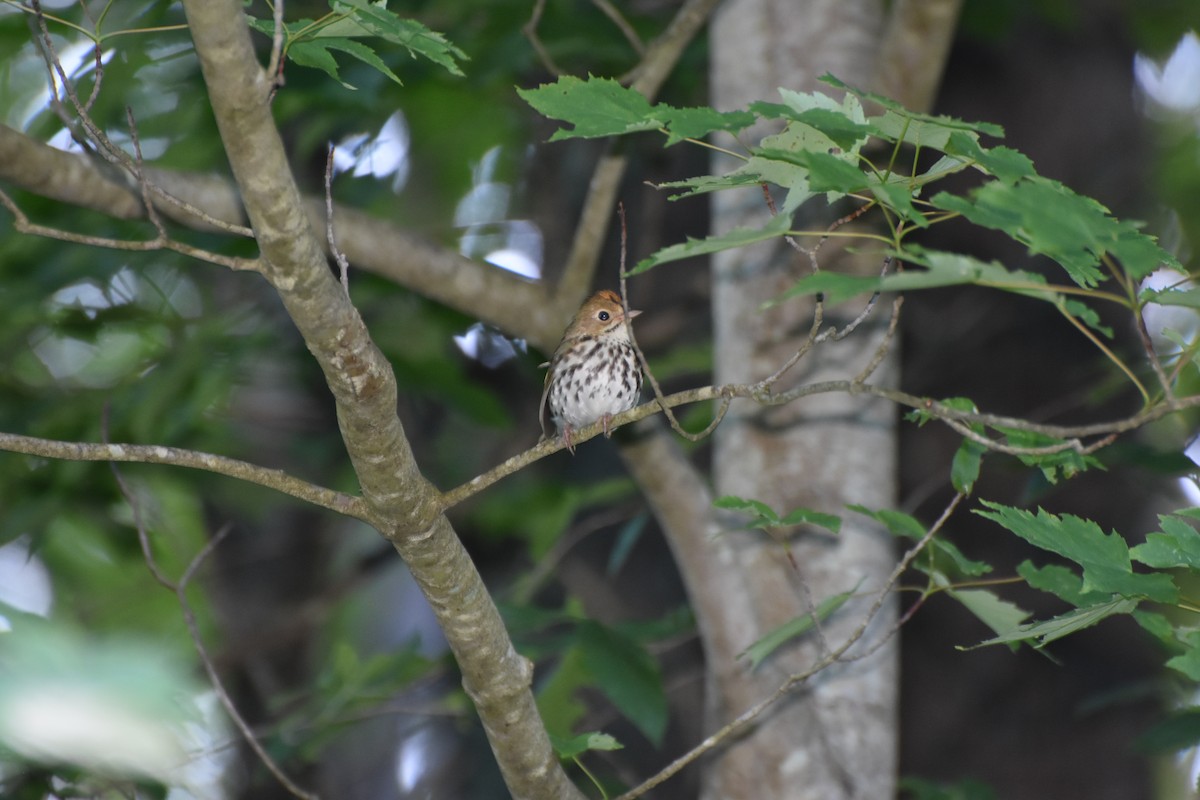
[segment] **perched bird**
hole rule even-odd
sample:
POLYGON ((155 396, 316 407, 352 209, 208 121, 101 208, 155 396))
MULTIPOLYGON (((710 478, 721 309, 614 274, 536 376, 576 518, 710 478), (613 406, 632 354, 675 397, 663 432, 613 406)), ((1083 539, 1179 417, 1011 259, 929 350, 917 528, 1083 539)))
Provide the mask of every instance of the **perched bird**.
MULTIPOLYGON (((605 436, 610 436, 609 423, 611 417, 633 407, 638 399, 642 382, 642 372, 626 327, 626 317, 620 296, 610 290, 600 290, 584 303, 566 330, 550 361, 541 366, 548 366, 540 407, 540 417, 544 438, 548 438, 547 415, 552 419, 570 451, 574 453, 573 430, 603 420, 605 436)), ((642 312, 631 310, 627 316, 630 320, 642 312)))

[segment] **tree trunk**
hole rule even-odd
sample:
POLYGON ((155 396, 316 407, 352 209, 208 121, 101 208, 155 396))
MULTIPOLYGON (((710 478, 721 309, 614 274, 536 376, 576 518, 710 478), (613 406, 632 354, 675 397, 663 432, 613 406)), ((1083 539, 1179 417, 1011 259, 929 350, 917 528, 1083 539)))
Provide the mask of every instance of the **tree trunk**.
MULTIPOLYGON (((774 409, 739 403, 715 434, 715 492, 762 500, 782 513, 801 506, 845 516, 839 536, 812 529, 787 531, 797 568, 777 541, 758 531, 724 534, 711 544, 732 582, 708 647, 710 728, 719 726, 773 692, 788 676, 805 670, 860 626, 867 606, 894 567, 894 547, 888 534, 844 511, 847 503, 887 508, 895 503, 895 413, 886 403, 828 393, 774 409), (825 598, 858 588, 856 598, 798 645, 776 653, 752 672, 739 653, 778 625, 810 612, 825 598)), ((882 643, 895 619, 895 603, 887 603, 849 656, 871 652, 863 658, 835 664, 798 688, 747 736, 735 742, 713 763, 706 798, 821 798, 885 798, 893 795, 896 759, 897 641, 882 643)), ((828 71, 855 85, 871 85, 883 28, 883 5, 877 0, 735 0, 723 6, 712 23, 712 104, 721 110, 742 107, 756 99, 778 100, 777 88, 814 91, 819 76, 828 71)), ((716 383, 757 381, 773 373, 809 335, 814 307, 794 300, 765 312, 759 308, 812 268, 808 258, 781 241, 719 254, 713 261, 716 383)), ((868 365, 882 341, 891 309, 882 301, 867 321, 845 340, 819 345, 794 368, 789 385, 852 377, 868 365)), ((760 226, 769 212, 760 192, 718 192, 712 201, 715 233, 746 225, 760 226)), ((829 239, 817 254, 822 269, 877 272, 881 264, 850 255, 829 239)), ((832 221, 827 209, 805 209, 795 227, 820 230, 832 221)), ((861 310, 860 306, 825 310, 826 325, 844 325, 861 310)), ((891 351, 874 374, 874 381, 895 382, 897 357, 891 351)))

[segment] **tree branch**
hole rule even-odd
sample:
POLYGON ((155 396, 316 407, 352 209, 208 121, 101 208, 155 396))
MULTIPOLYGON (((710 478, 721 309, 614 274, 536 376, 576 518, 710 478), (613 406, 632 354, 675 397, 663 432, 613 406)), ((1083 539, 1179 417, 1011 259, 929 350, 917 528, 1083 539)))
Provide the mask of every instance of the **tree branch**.
POLYGON ((464 688, 473 700, 507 785, 515 798, 582 798, 562 769, 551 747, 530 690, 532 666, 518 655, 476 568, 439 508, 439 494, 420 472, 396 412, 397 386, 390 366, 370 337, 363 321, 329 269, 320 243, 296 186, 268 102, 274 81, 257 64, 239 0, 185 0, 184 7, 222 140, 262 254, 265 276, 273 284, 318 364, 334 396, 341 433, 358 478, 371 521, 394 545, 428 600, 462 671, 464 688))
POLYGON ((213 454, 157 445, 148 445, 68 442, 0 432, 0 450, 52 459, 160 464, 199 469, 272 489, 320 507, 361 520, 369 522, 368 510, 362 499, 307 482, 280 471, 213 454))
MULTIPOLYGON (((1126 417, 1106 422, 1070 426, 1037 423, 1014 417, 956 409, 935 400, 883 386, 863 383, 856 378, 849 380, 831 380, 802 385, 782 393, 771 393, 766 383, 710 385, 681 391, 655 399, 613 416, 607 425, 610 431, 652 416, 666 408, 674 408, 686 404, 742 398, 767 406, 785 405, 807 397, 831 393, 864 394, 888 400, 897 405, 910 408, 943 422, 964 436, 991 450, 1017 456, 1038 456, 1070 451, 1087 455, 1111 443, 1115 437, 1182 410, 1200 406, 1200 395, 1170 399, 1126 417), (971 431, 971 423, 1035 433, 1064 440, 1050 445, 1029 447, 1012 445, 971 431), (1100 437, 1099 442, 1085 443, 1083 438, 1100 437)), ((565 448, 561 438, 555 438, 518 453, 495 467, 440 495, 439 509, 449 509, 536 461, 565 448)), ((626 460, 649 454, 655 459, 663 458, 683 470, 686 463, 665 451, 635 443, 623 446, 633 452, 626 460)), ((576 446, 604 432, 603 421, 573 431, 572 439, 576 446)), ((652 475, 664 466, 653 460, 650 465, 626 465, 637 474, 652 475)), ((664 496, 654 510, 670 520, 671 498, 664 496)), ((662 479, 655 479, 644 490, 651 491, 662 479)), ((690 531, 693 520, 682 531, 690 531)))

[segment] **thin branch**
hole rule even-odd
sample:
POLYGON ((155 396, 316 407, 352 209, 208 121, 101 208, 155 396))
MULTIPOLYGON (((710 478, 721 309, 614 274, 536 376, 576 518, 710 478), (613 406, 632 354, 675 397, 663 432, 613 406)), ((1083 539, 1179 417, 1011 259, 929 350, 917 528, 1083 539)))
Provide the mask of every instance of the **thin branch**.
MULTIPOLYGON (((874 616, 881 609, 887 595, 897 584, 900 578, 916 558, 943 527, 966 495, 961 492, 957 492, 939 516, 917 543, 905 553, 904 557, 897 564, 884 584, 885 590, 879 593, 860 626, 850 637, 855 641, 862 637, 874 616)), ((897 619, 887 632, 863 652, 851 656, 847 655, 848 646, 835 659, 844 663, 869 657, 893 637, 917 609, 913 608, 909 612, 897 619)))
MULTIPOLYGON (((178 582, 172 581, 162 570, 156 559, 143 518, 140 503, 115 462, 110 461, 109 465, 122 495, 131 509, 139 543, 147 568, 158 583, 175 594, 192 641, 218 699, 251 748, 271 774, 293 795, 304 800, 318 800, 316 796, 302 789, 287 776, 260 744, 250 727, 241 715, 225 687, 201 636, 196 618, 187 596, 188 585, 203 562, 232 528, 227 524, 194 556, 178 582)), ((105 403, 101 423, 102 438, 108 445, 109 417, 109 406, 105 403)))
POLYGON ((624 17, 616 7, 608 0, 592 0, 593 4, 610 19, 625 37, 639 57, 645 54, 646 47, 631 24, 624 17))
MULTIPOLYGON (((81 102, 67 76, 55 49, 40 4, 35 0, 32 4, 37 27, 41 34, 41 44, 44 56, 47 60, 53 101, 61 106, 55 82, 56 74, 61 83, 63 91, 70 101, 84 130, 95 144, 94 148, 80 136, 74 137, 83 145, 89 145, 87 149, 96 151, 108 162, 121 168, 128 174, 136 176, 137 170, 132 158, 120 148, 116 146, 91 118, 86 105, 81 102)), ((162 200, 220 230, 252 238, 253 233, 249 228, 230 224, 209 216, 200 210, 184 203, 158 188, 151 185, 151 191, 162 200)), ((67 117, 64 108, 60 114, 69 129, 75 130, 75 123, 67 117)))
MULTIPOLYGON (((1112 363, 1134 384, 1146 404, 1152 402, 1149 393, 1143 384, 1121 358, 1114 353, 1093 331, 1073 314, 1061 305, 1057 307, 1061 314, 1095 346, 1112 363)), ((1156 371, 1161 375, 1161 370, 1156 371)))
POLYGON ((122 240, 76 233, 33 223, 8 194, 0 189, 0 202, 14 217, 13 227, 18 232, 87 246, 128 251, 147 252, 167 250, 200 260, 240 271, 262 271, 261 260, 221 255, 171 239, 164 239, 160 236, 150 240, 122 240))
MULTIPOLYGON (((753 399, 764 405, 779 405, 814 395, 835 392, 872 395, 917 410, 944 422, 962 435, 991 449, 1013 455, 1045 455, 1067 451, 1088 454, 1110 443, 1116 437, 1176 412, 1200 406, 1200 396, 1176 399, 1143 409, 1127 418, 1078 426, 1047 425, 995 414, 962 411, 933 400, 893 389, 850 380, 821 382, 798 387, 786 393, 763 396, 761 384, 733 384, 704 386, 666 395, 612 417, 610 430, 652 416, 664 407, 673 408, 684 404, 739 398, 753 399), (1016 447, 973 432, 970 424, 981 424, 996 428, 1009 428, 1064 439, 1061 443, 1040 447, 1016 447), (1083 444, 1083 437, 1103 437, 1092 444, 1083 444)), ((114 461, 167 464, 204 470, 268 487, 313 504, 370 523, 372 518, 362 499, 311 484, 283 473, 221 456, 155 445, 95 444, 59 441, 0 432, 0 450, 65 460, 114 461)), ((449 509, 532 463, 566 447, 559 439, 541 442, 455 488, 439 494, 438 510, 449 509)), ((603 432, 603 425, 599 422, 576 430, 574 438, 577 446, 603 432)))
POLYGON ((1172 380, 1168 378, 1164 370, 1146 324, 1141 304, 1134 302, 1131 307, 1133 312, 1135 327, 1147 358, 1165 396, 1170 396, 1172 392, 1172 380))
POLYGON ((335 146, 331 143, 328 147, 324 181, 325 193, 326 223, 326 233, 329 250, 338 266, 341 284, 348 296, 349 292, 348 276, 349 270, 349 263, 345 255, 338 249, 336 241, 333 220, 332 184, 335 146))
MULTIPOLYGON (((1107 422, 1073 426, 1043 424, 1008 416, 958 410, 933 400, 886 387, 849 380, 833 380, 804 385, 780 394, 765 394, 760 384, 731 384, 703 386, 666 395, 614 416, 609 421, 610 431, 658 413, 663 407, 674 408, 681 405, 722 399, 747 398, 764 405, 782 405, 810 396, 829 393, 866 394, 917 410, 944 423, 989 449, 1013 455, 1039 456, 1070 451, 1086 455, 1110 444, 1115 437, 1182 410, 1200 406, 1200 395, 1167 401, 1141 410, 1131 416, 1107 422), (1000 428, 1008 428, 1063 439, 1057 444, 1035 447, 1013 446, 976 433, 967 426, 974 423, 1000 428), (1087 437, 1103 437, 1090 445, 1081 441, 1087 437)), ((530 464, 564 448, 560 438, 542 442, 516 455, 465 483, 441 494, 439 504, 441 510, 449 509, 530 464)), ((573 437, 575 447, 604 432, 602 422, 574 430, 573 437)))
MULTIPOLYGON (((709 736, 693 748, 638 786, 619 796, 614 800, 635 800, 661 784, 707 753, 741 734, 766 711, 819 672, 842 660, 849 650, 862 638, 901 576, 916 557, 940 530, 964 497, 960 492, 954 497, 935 523, 929 527, 925 534, 904 556, 880 589, 859 626, 835 649, 803 671, 790 675, 767 697, 709 736)), ((887 637, 895 633, 894 627, 887 637)))
POLYGON ((627 254, 627 230, 625 212, 623 203, 618 203, 618 214, 620 221, 620 243, 619 274, 620 292, 624 314, 624 323, 628 337, 634 349, 643 372, 651 385, 654 396, 667 419, 671 428, 684 438, 692 442, 699 442, 711 434, 725 417, 731 402, 731 398, 723 397, 717 412, 711 422, 701 432, 693 433, 685 430, 669 407, 662 403, 663 392, 657 379, 650 368, 649 363, 634 334, 631 319, 627 294, 626 260, 627 254))
POLYGON ((94 58, 94 77, 92 89, 87 100, 84 104, 84 111, 89 112, 98 98, 103 80, 104 72, 103 55, 100 41, 98 39, 94 44, 93 50, 94 58))
MULTIPOLYGON (((863 384, 875 371, 882 363, 897 332, 901 309, 903 305, 904 296, 897 294, 893 300, 891 317, 883 338, 869 362, 859 374, 855 376, 854 383, 863 384)), ((864 314, 870 310, 866 309, 864 314)))
POLYGON ((267 69, 267 74, 273 83, 268 103, 272 101, 279 88, 284 84, 283 74, 284 58, 284 0, 274 0, 272 6, 274 27, 272 39, 272 48, 267 69))
MULTIPOLYGON (((578 307, 592 285, 622 178, 627 164, 625 157, 616 153, 615 143, 611 143, 594 169, 568 257, 552 299, 561 319, 578 307)), ((700 32, 719 0, 686 0, 662 34, 651 43, 638 65, 621 79, 652 102, 686 47, 700 32)))
POLYGON ((237 710, 216 669, 214 662, 203 641, 195 615, 186 596, 188 583, 203 561, 229 532, 232 528, 226 524, 196 556, 190 564, 175 589, 186 626, 212 686, 222 706, 256 756, 281 785, 293 796, 307 800, 318 800, 318 796, 302 788, 291 779, 274 760, 259 741, 250 726, 237 710))
POLYGON ((564 73, 554 61, 542 42, 538 33, 538 29, 546 4, 546 0, 536 0, 530 18, 522 28, 522 32, 529 41, 535 52, 545 68, 551 74, 557 76, 564 73))
POLYGON ((158 242, 165 242, 170 238, 161 219, 150 198, 149 186, 144 173, 144 162, 135 118, 131 107, 126 105, 126 116, 135 153, 135 159, 133 165, 133 174, 141 193, 143 206, 146 210, 148 218, 158 233, 158 242))
POLYGON ((139 542, 147 568, 158 583, 176 595, 188 632, 218 700, 249 746, 267 769, 290 794, 304 800, 318 800, 317 796, 299 787, 282 769, 266 751, 249 725, 241 715, 227 690, 203 641, 195 614, 187 598, 187 588, 199 567, 232 528, 227 524, 199 551, 189 564, 180 580, 176 583, 166 576, 156 560, 142 516, 140 504, 115 463, 109 463, 122 495, 131 508, 139 542))
POLYGON ((204 470, 269 488, 329 510, 371 523, 370 513, 362 499, 309 483, 278 470, 269 469, 231 458, 200 452, 156 445, 139 445, 112 443, 103 444, 60 441, 0 432, 0 450, 53 459, 163 464, 204 470))

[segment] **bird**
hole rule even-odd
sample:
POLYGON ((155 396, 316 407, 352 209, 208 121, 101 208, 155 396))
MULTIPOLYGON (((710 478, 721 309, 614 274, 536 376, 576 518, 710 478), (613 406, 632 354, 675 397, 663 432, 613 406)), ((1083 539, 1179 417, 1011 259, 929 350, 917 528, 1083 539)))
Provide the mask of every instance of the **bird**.
POLYGON ((574 430, 602 420, 605 437, 612 435, 609 426, 611 417, 633 407, 638 400, 642 384, 642 371, 625 323, 642 313, 636 309, 626 313, 620 295, 610 290, 600 290, 584 302, 567 328, 551 359, 540 366, 547 367, 539 414, 544 439, 549 439, 548 418, 552 420, 570 452, 574 455, 574 430))

